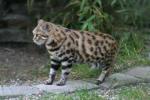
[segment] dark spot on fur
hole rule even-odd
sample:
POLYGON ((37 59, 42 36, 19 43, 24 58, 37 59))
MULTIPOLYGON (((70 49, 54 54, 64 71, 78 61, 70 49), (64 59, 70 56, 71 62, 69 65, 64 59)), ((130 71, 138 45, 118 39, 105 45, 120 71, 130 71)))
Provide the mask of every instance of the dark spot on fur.
POLYGON ((105 43, 108 44, 108 42, 109 41, 105 40, 105 43))
POLYGON ((75 32, 72 33, 76 36, 75 37, 79 39, 79 37, 77 33, 75 32))
POLYGON ((96 57, 96 60, 99 60, 99 57, 96 57))
POLYGON ((76 45, 78 46, 78 41, 76 41, 76 45))
POLYGON ((65 53, 65 52, 62 53, 57 56, 61 57, 66 54, 65 53))
POLYGON ((58 65, 51 64, 51 68, 56 69, 54 70, 58 70, 60 66, 58 65))
POLYGON ((82 57, 80 53, 78 52, 80 51, 76 51, 77 55, 82 59, 82 57))
POLYGON ((90 35, 88 32, 87 35, 90 35))
POLYGON ((108 37, 105 35, 102 37, 105 39, 108 37))
POLYGON ((86 59, 88 60, 86 61, 90 61, 90 57, 86 59))
POLYGON ((104 41, 99 42, 101 43, 102 46, 104 43, 104 41))
POLYGON ((73 49, 70 50, 73 54, 74 50, 73 49))
POLYGON ((85 54, 86 57, 88 58, 90 55, 89 54, 85 54))
POLYGON ((111 45, 111 43, 108 43, 109 48, 111 45))
POLYGON ((74 39, 70 34, 69 36, 73 42, 74 43, 75 43, 74 39))
POLYGON ((101 49, 102 48, 98 47, 99 52, 101 53, 101 49))
POLYGON ((92 39, 96 39, 97 38, 93 35, 92 34, 92 39))
POLYGON ((86 41, 90 44, 92 44, 92 41, 89 39, 86 41))
POLYGON ((115 40, 110 36, 109 35, 106 37, 110 40, 115 40))
POLYGON ((102 56, 105 56, 103 55, 105 54, 101 53, 102 56))
POLYGON ((58 32, 58 29, 56 29, 56 32, 58 32))
POLYGON ((66 61, 68 61, 68 57, 64 57, 61 61, 61 62, 66 61))
POLYGON ((85 32, 82 31, 79 33, 83 34, 85 32))
POLYGON ((93 51, 94 50, 92 46, 90 49, 90 51, 93 51))
POLYGON ((64 33, 63 29, 62 31, 61 29, 61 33, 64 33))
POLYGON ((95 51, 94 54, 97 55, 97 51, 95 51))
POLYGON ((98 46, 99 41, 98 40, 95 42, 95 46, 98 46))
POLYGON ((95 59, 95 56, 91 56, 92 59, 95 59))
POLYGON ((102 47, 104 48, 104 51, 108 51, 107 50, 106 46, 102 47))
POLYGON ((66 72, 63 74, 68 75, 69 75, 70 72, 66 72))
POLYGON ((69 48, 71 44, 69 41, 67 45, 69 48))
POLYGON ((66 66, 62 66, 63 71, 64 70, 68 68, 71 68, 72 66, 72 64, 70 64, 66 66))
POLYGON ((101 34, 100 32, 99 36, 103 36, 102 32, 101 34))
POLYGON ((71 51, 70 50, 66 50, 66 53, 69 54, 70 54, 71 51))
POLYGON ((85 46, 86 45, 82 44, 83 52, 85 52, 86 51, 85 46))
POLYGON ((96 32, 94 32, 94 34, 99 34, 96 32))

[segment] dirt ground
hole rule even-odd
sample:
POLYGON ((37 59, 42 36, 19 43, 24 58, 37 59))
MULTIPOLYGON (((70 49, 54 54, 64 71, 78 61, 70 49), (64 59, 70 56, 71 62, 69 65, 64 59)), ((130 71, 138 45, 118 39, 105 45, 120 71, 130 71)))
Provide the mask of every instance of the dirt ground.
POLYGON ((39 69, 42 65, 43 66, 48 63, 49 58, 47 53, 46 49, 43 48, 45 47, 37 47, 37 46, 33 44, 17 43, 0 43, 0 82, 11 82, 13 80, 32 80, 33 78, 32 73, 39 69))

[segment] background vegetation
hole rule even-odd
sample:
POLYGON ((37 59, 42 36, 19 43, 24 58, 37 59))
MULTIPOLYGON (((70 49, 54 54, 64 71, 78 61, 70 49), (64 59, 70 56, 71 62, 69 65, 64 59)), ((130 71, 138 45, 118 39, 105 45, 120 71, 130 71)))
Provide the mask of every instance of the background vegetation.
MULTIPOLYGON (((149 27, 150 15, 149 11, 150 7, 150 1, 148 0, 62 0, 64 1, 58 0, 45 0, 45 4, 47 7, 51 7, 54 9, 48 9, 49 11, 49 13, 42 15, 42 18, 47 19, 53 22, 63 24, 64 26, 86 30, 94 31, 99 30, 103 31, 107 29, 111 30, 114 26, 126 25, 138 28, 149 27), (62 9, 59 9, 57 10, 53 8, 59 6, 63 6, 62 9)), ((27 6, 29 11, 32 12, 32 8, 36 0, 27 0, 27 6)))

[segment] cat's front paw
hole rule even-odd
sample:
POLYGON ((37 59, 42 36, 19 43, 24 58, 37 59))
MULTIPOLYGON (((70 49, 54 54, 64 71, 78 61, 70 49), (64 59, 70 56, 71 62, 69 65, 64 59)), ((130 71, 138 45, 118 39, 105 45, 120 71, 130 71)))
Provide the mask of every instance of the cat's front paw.
POLYGON ((100 80, 96 80, 95 84, 98 85, 102 84, 104 82, 100 80))
POLYGON ((47 80, 43 82, 45 83, 43 84, 48 85, 52 85, 53 83, 54 82, 50 79, 47 80))
POLYGON ((67 83, 66 82, 65 80, 61 80, 57 82, 56 85, 59 86, 63 86, 67 83))

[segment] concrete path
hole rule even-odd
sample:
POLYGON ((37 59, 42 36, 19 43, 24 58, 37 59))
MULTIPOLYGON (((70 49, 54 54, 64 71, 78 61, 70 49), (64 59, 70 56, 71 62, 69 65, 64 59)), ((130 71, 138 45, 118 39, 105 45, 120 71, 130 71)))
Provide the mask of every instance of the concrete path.
POLYGON ((55 84, 53 85, 46 85, 42 84, 30 86, 0 86, 0 96, 15 96, 24 95, 41 94, 47 92, 55 94, 62 93, 71 93, 78 90, 89 89, 87 90, 98 89, 105 89, 116 88, 120 86, 123 86, 131 84, 136 84, 142 82, 150 82, 150 66, 146 66, 148 67, 137 67, 129 70, 125 72, 119 73, 115 73, 108 77, 105 81, 105 82, 98 86, 93 83, 92 83, 85 81, 78 80, 72 81, 68 81, 66 85, 64 86, 56 86, 55 84))
POLYGON ((54 93, 54 94, 63 93, 71 93, 78 90, 88 89, 88 90, 92 89, 96 89, 100 87, 96 85, 91 83, 86 82, 86 81, 77 80, 75 81, 68 81, 66 85, 64 86, 56 86, 55 84, 53 85, 46 85, 42 84, 30 86, 0 86, 0 96, 12 96, 27 95, 37 94, 41 94, 45 92, 54 93))

